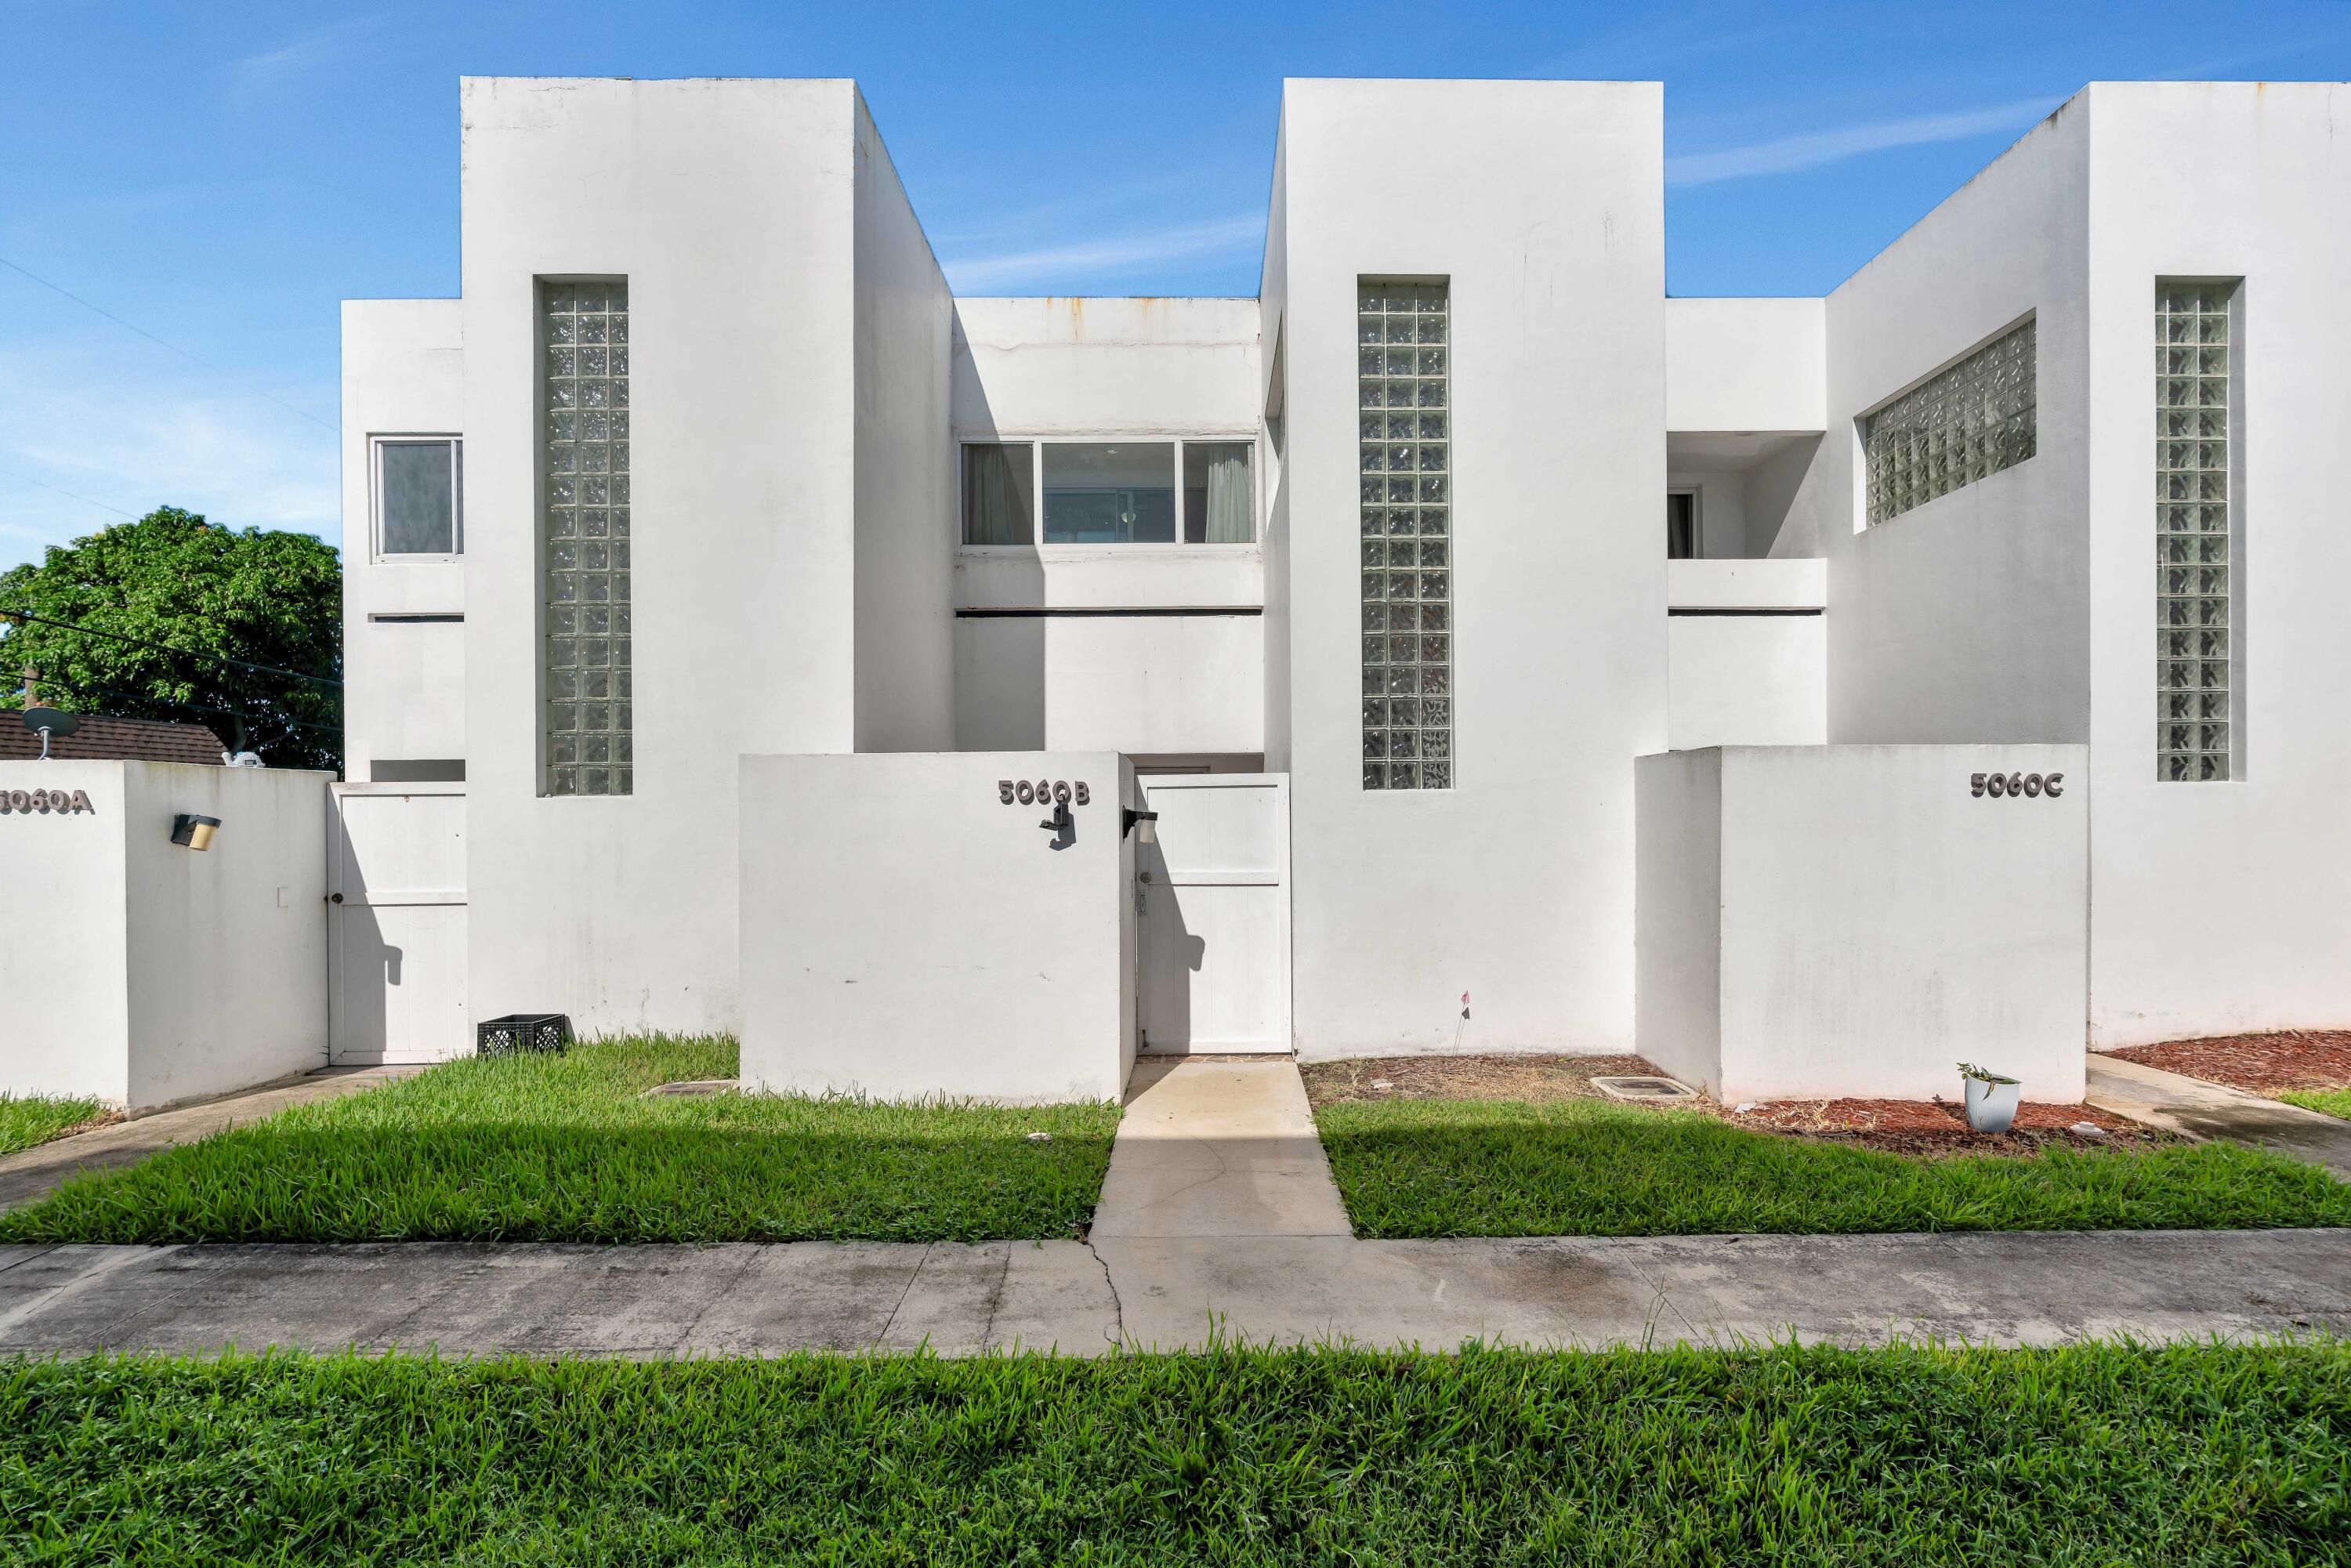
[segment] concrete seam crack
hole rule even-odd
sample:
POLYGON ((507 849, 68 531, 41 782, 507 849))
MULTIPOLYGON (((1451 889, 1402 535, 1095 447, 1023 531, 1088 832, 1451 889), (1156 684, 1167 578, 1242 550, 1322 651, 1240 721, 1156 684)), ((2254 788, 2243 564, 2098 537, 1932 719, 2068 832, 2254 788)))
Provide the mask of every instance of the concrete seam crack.
POLYGON ((886 1344, 891 1331, 909 1297, 936 1243, 925 1243, 914 1269, 910 1273, 898 1302, 894 1304, 875 1342, 876 1348, 886 1344))
POLYGON ((1110 1265, 1100 1252, 1089 1232, 1082 1242, 1089 1253, 1102 1269, 1112 1297, 1113 1309, 1113 1332, 1105 1334, 1106 1342, 1123 1349, 1125 1342, 1123 1299, 1110 1265))

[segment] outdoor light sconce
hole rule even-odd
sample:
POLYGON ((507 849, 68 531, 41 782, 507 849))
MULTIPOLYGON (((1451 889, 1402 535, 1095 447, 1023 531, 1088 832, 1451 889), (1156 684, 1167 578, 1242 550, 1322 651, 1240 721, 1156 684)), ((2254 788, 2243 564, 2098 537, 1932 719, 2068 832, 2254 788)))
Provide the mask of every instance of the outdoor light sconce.
POLYGON ((201 852, 207 851, 220 823, 219 820, 207 816, 183 813, 175 816, 171 840, 173 844, 201 852))
POLYGON ((1133 832, 1141 846, 1155 845, 1155 824, 1158 814, 1155 811, 1130 809, 1123 810, 1123 834, 1133 832))

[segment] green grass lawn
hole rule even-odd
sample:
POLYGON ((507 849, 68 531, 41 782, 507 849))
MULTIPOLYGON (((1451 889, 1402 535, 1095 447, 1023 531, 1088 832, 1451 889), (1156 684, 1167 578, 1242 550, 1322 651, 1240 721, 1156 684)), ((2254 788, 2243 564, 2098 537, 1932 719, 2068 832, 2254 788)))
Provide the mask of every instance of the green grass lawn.
POLYGON ((21 1097, 0 1092, 0 1155, 9 1154, 37 1145, 97 1117, 102 1107, 92 1098, 21 1097))
POLYGON ((444 1239, 606 1241, 850 1239, 920 1240, 1065 1237, 1092 1214, 1119 1113, 1108 1104, 1014 1109, 772 1096, 639 1097, 652 1084, 736 1074, 733 1040, 652 1037, 580 1045, 562 1055, 462 1060, 339 1100, 296 1107, 120 1170, 78 1176, 45 1201, 0 1216, 0 1241, 110 1241, 444 1239))
POLYGON ((2351 1119, 2351 1088, 2317 1091, 2287 1091, 2278 1093, 2277 1098, 2284 1102, 2341 1118, 2351 1119))
POLYGON ((0 1363, 0 1554, 12 1563, 2311 1563, 2351 1557, 2351 1348, 2315 1345, 1986 1351, 1928 1348, 1562 1353, 1472 1350, 1452 1357, 1304 1350, 1105 1358, 855 1359, 631 1363, 263 1358, 0 1363))
POLYGON ((2351 1186, 2335 1182, 2321 1168, 2229 1144, 2172 1145, 2145 1149, 1921 1158, 1747 1131, 1694 1113, 1647 1110, 1587 1100, 1549 1103, 1409 1101, 1326 1104, 1316 1113, 1323 1145, 1358 1235, 1373 1238, 2279 1227, 2351 1225, 2351 1186))

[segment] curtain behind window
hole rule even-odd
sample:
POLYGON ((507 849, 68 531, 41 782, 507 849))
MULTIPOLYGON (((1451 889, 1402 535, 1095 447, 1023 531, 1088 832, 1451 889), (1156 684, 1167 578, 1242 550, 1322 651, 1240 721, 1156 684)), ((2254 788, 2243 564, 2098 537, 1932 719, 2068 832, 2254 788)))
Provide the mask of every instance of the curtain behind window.
POLYGON ((1032 476, 1031 447, 1027 444, 969 444, 965 446, 965 483, 966 543, 979 546, 1021 546, 1034 543, 1031 499, 1032 476))
POLYGON ((1207 459, 1207 523, 1205 542, 1215 544, 1248 544, 1253 538, 1249 445, 1245 444, 1218 444, 1187 447, 1187 453, 1199 450, 1207 459))

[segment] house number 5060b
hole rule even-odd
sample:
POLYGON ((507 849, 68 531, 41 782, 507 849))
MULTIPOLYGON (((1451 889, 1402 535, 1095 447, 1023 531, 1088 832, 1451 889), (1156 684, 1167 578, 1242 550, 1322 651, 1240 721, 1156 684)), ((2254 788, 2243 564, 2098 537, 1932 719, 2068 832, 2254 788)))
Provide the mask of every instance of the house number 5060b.
POLYGON ((1083 806, 1090 803, 1090 790, 1087 783, 1040 779, 1033 782, 1027 780, 998 780, 1000 802, 1007 804, 1059 803, 1083 806))
POLYGON ((2063 795, 2064 774, 2061 773, 2011 773, 2007 775, 1978 772, 1970 776, 1970 795, 1976 797, 2058 797, 2063 795))

